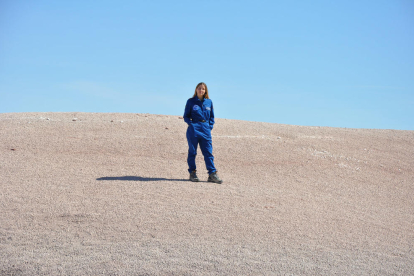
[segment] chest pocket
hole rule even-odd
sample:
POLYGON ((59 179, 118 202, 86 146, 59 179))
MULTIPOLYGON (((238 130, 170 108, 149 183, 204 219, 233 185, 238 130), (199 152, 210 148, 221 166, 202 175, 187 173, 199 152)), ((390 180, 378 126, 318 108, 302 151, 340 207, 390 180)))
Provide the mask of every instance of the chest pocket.
POLYGON ((203 110, 200 108, 201 107, 195 104, 192 108, 191 117, 196 120, 201 120, 205 119, 203 117, 203 110))
POLYGON ((209 106, 205 106, 204 115, 205 120, 209 120, 210 118, 211 107, 209 106))

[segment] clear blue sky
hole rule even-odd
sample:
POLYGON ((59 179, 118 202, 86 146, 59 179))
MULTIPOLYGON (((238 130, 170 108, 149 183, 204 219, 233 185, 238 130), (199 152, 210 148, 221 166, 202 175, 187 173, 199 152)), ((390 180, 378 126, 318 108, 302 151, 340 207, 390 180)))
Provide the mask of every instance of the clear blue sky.
POLYGON ((186 100, 191 97, 198 82, 206 82, 215 107, 216 117, 223 118, 311 126, 325 126, 355 128, 405 129, 414 131, 414 0, 332 1, 233 1, 229 0, 179 1, 85 1, 0 0, 0 112, 114 112, 182 115, 186 100))

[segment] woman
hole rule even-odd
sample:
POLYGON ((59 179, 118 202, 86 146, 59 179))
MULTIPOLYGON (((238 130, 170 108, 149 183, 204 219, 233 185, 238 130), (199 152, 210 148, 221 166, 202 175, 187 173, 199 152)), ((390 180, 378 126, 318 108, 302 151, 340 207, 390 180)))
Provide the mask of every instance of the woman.
POLYGON ((207 85, 201 81, 196 87, 193 97, 187 100, 184 115, 184 120, 188 125, 187 131, 186 135, 189 147, 187 162, 188 162, 190 176, 190 180, 197 183, 199 180, 196 174, 196 164, 195 160, 197 152, 198 143, 199 144, 204 157, 209 176, 207 181, 221 184, 222 180, 218 177, 216 169, 214 165, 214 158, 212 152, 212 142, 211 131, 215 122, 214 119, 213 103, 209 98, 207 85))

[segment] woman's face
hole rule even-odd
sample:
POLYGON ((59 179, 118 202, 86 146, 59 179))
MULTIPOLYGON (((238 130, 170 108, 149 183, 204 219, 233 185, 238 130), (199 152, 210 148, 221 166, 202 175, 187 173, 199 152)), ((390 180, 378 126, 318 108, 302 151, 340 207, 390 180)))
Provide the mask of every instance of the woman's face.
POLYGON ((205 86, 203 85, 201 85, 197 87, 196 92, 197 90, 197 95, 199 98, 203 98, 204 95, 206 91, 205 90, 205 86))

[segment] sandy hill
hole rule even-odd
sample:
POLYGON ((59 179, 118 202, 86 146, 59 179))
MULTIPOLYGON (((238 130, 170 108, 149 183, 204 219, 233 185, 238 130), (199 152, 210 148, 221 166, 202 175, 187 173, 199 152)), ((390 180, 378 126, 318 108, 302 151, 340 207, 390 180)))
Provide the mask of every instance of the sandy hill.
POLYGON ((0 275, 309 275, 414 275, 414 131, 351 129, 300 126, 218 119, 213 132, 215 162, 220 176, 225 182, 221 185, 209 183, 201 151, 197 156, 198 174, 203 181, 198 183, 188 182, 187 161, 186 125, 180 117, 145 114, 69 113, 2 113, 0 119, 0 275))

